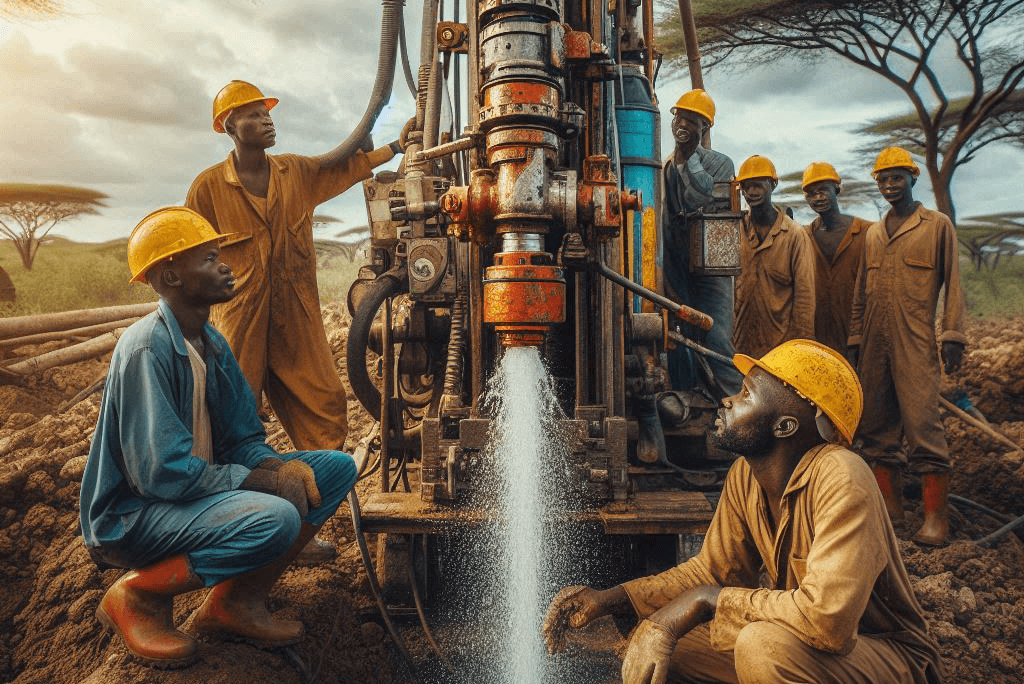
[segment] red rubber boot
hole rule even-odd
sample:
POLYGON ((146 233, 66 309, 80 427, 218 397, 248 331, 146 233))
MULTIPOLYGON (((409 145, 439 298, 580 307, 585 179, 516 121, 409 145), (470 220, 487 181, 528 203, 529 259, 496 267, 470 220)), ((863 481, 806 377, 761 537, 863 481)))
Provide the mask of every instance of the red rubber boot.
POLYGON ((949 528, 948 499, 949 491, 949 473, 929 473, 921 476, 922 490, 922 501, 924 512, 924 523, 913 539, 920 544, 931 546, 939 546, 944 545, 948 542, 949 528))

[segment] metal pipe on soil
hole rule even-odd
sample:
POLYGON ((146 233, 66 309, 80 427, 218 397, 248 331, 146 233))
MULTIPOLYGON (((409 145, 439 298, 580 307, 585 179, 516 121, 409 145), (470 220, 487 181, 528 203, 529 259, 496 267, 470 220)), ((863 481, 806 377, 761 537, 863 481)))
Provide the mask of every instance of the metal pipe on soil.
POLYGON ((157 302, 79 310, 6 318, 0 319, 0 340, 40 333, 58 331, 144 316, 156 310, 157 302))

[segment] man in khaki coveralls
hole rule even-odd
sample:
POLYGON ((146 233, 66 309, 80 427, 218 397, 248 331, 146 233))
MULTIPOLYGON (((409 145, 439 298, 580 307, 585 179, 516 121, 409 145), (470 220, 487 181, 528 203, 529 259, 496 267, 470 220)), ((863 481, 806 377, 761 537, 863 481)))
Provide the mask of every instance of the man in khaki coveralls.
POLYGON ((862 259, 865 231, 871 222, 861 218, 841 213, 838 200, 841 189, 841 179, 833 166, 825 162, 813 162, 803 171, 802 186, 807 203, 818 215, 808 227, 814 247, 816 305, 815 310, 815 339, 845 355, 847 347, 854 287, 862 259))
POLYGON ((893 206, 886 216, 867 230, 864 257, 854 296, 849 344, 851 361, 856 365, 867 396, 859 437, 863 442, 863 454, 873 468, 893 519, 902 519, 900 471, 905 467, 920 475, 925 521, 915 540, 930 545, 944 544, 948 535, 948 497, 950 457, 938 406, 940 374, 934 323, 940 290, 945 286, 941 341, 941 359, 949 373, 960 366, 966 339, 964 331, 965 304, 959 276, 958 240, 952 222, 942 213, 926 209, 913 198, 912 188, 920 171, 908 152, 899 148, 885 148, 879 155, 873 172, 881 194, 893 206), (901 451, 901 436, 907 440, 908 453, 901 451))
POLYGON ((551 652, 563 648, 566 627, 579 628, 600 616, 619 613, 643 619, 630 640, 622 670, 624 684, 675 682, 728 682, 750 684, 801 682, 936 684, 942 681, 941 662, 899 553, 899 547, 872 473, 861 458, 846 448, 860 418, 862 394, 854 369, 835 351, 814 341, 793 339, 758 360, 737 353, 735 363, 746 376, 740 393, 725 400, 708 438, 721 448, 741 455, 731 469, 699 555, 670 570, 600 591, 580 586, 564 588, 551 603, 543 629, 551 652))
POLYGON ((759 357, 788 339, 814 337, 815 323, 814 264, 812 240, 805 229, 772 204, 771 197, 779 179, 771 160, 755 154, 741 165, 736 178, 750 210, 741 221, 740 252, 741 272, 736 281, 736 310, 732 344, 736 351, 759 357))
MULTIPOLYGON (((211 321, 229 342, 259 406, 263 392, 295 447, 300 450, 342 449, 347 435, 347 397, 335 367, 321 316, 311 222, 315 207, 370 176, 372 168, 393 158, 397 144, 341 158, 339 148, 315 157, 291 154, 269 155, 265 151, 276 143, 276 132, 269 111, 279 102, 245 81, 232 81, 218 92, 213 104, 213 129, 230 135, 235 147, 226 160, 198 174, 188 193, 186 205, 206 218, 218 232, 236 234, 221 244, 221 257, 237 276, 236 295, 232 301, 213 307, 211 321)), ((332 557, 334 550, 323 547, 320 559, 332 557)), ((302 560, 313 560, 308 553, 302 560)))

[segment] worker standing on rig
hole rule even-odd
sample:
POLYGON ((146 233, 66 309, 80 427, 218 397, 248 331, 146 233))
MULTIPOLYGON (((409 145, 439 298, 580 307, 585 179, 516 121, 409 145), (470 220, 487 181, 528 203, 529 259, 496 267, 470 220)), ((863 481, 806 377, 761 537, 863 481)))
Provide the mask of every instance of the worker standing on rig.
POLYGON ((737 279, 736 294, 736 313, 732 343, 738 352, 760 357, 786 340, 815 337, 815 287, 813 243, 806 229, 789 217, 772 203, 772 195, 779 179, 773 163, 765 156, 753 155, 741 164, 737 177, 743 196, 749 207, 741 222, 740 239, 740 256, 741 272, 737 279))
MULTIPOLYGON (((704 312, 714 318, 714 326, 706 333, 693 327, 686 331, 687 336, 701 341, 704 346, 729 358, 734 354, 731 341, 734 310, 734 285, 732 276, 700 276, 690 273, 688 216, 699 210, 710 211, 715 203, 715 184, 730 184, 734 175, 734 164, 728 156, 702 146, 701 141, 714 123, 715 103, 703 89, 694 89, 683 94, 672 109, 672 131, 675 142, 673 154, 665 161, 662 172, 665 202, 662 231, 664 243, 664 277, 669 298, 704 312)), ((698 377, 692 351, 681 345, 669 353, 669 369, 672 387, 676 389, 689 389, 697 385, 698 377)), ((737 392, 743 378, 731 365, 710 357, 708 362, 724 395, 737 392)), ((728 204, 728 192, 723 200, 728 204)))
POLYGON ((893 520, 903 519, 901 471, 906 468, 921 477, 924 523, 914 540, 927 545, 943 545, 948 537, 949 452, 938 405, 941 370, 935 331, 935 319, 940 291, 945 288, 941 328, 941 360, 948 374, 960 367, 966 340, 964 329, 965 303, 959 275, 958 238, 950 219, 942 213, 924 208, 913 196, 913 188, 920 171, 908 151, 895 147, 883 148, 872 170, 880 192, 892 208, 867 230, 864 256, 854 295, 848 357, 857 368, 868 397, 858 437, 863 441, 862 453, 874 470, 893 520), (907 453, 901 449, 902 438, 907 442, 907 453))
POLYGON ((864 219, 841 212, 838 199, 841 189, 841 178, 830 163, 818 161, 807 166, 802 176, 802 187, 807 203, 818 215, 808 227, 812 237, 815 271, 815 339, 845 355, 848 341, 854 287, 863 255, 866 230, 872 223, 864 219))
POLYGON ((80 523, 85 545, 99 565, 131 569, 108 588, 96 611, 97 618, 120 636, 128 650, 146 664, 163 668, 187 665, 197 656, 196 640, 174 629, 173 596, 204 587, 213 587, 192 618, 192 628, 202 635, 243 640, 266 648, 296 643, 304 634, 301 622, 275 619, 265 606, 269 591, 282 572, 337 508, 357 479, 352 457, 337 451, 303 451, 279 456, 268 444, 255 399, 224 337, 208 323, 211 306, 232 300, 236 278, 219 256, 218 242, 237 236, 217 233, 203 217, 185 207, 171 207, 152 212, 135 227, 128 241, 128 259, 133 282, 148 282, 160 296, 156 311, 127 328, 114 349, 81 488, 80 523))
POLYGON ((631 637, 622 668, 623 684, 680 682, 882 682, 893 684, 937 684, 942 681, 941 662, 900 555, 899 546, 874 479, 861 457, 847 449, 861 414, 862 392, 854 370, 836 351, 811 340, 793 340, 778 346, 759 360, 737 353, 734 363, 746 375, 740 393, 725 400, 708 438, 720 449, 741 455, 731 468, 700 553, 672 570, 600 591, 580 586, 564 588, 552 601, 542 630, 552 653, 563 648, 566 627, 580 628, 604 614, 634 615, 642 620, 631 637))
MULTIPOLYGON (((206 218, 218 232, 233 233, 222 245, 223 258, 237 276, 237 297, 213 308, 211 319, 215 327, 225 336, 259 405, 264 394, 297 449, 342 449, 347 435, 347 395, 339 378, 322 321, 316 275, 317 260, 311 228, 314 208, 371 175, 371 169, 390 160, 401 149, 396 142, 372 151, 359 150, 344 157, 342 146, 316 157, 291 154, 269 155, 265 151, 276 144, 276 131, 269 111, 279 102, 248 82, 235 80, 220 89, 213 102, 213 130, 230 136, 235 147, 226 160, 198 174, 188 193, 186 205, 206 218)), ((298 560, 306 564, 330 560, 336 553, 332 545, 314 539, 298 560)))

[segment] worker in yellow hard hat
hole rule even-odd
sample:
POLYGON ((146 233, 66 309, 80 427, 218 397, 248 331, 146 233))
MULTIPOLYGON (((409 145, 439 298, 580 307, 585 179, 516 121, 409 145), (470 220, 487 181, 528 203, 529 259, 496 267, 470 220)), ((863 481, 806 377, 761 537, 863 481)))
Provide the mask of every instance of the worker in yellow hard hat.
POLYGON ((861 414, 862 392, 853 368, 835 350, 814 341, 799 339, 785 342, 758 359, 738 353, 734 363, 745 375, 740 393, 727 399, 707 437, 721 449, 740 454, 730 471, 699 554, 668 571, 601 590, 580 586, 566 587, 553 598, 542 629, 550 652, 563 649, 567 628, 579 629, 600 616, 614 614, 642 620, 631 636, 622 667, 623 684, 658 682, 885 682, 893 684, 937 684, 942 678, 940 655, 903 563, 899 546, 871 471, 848 446, 861 414))
POLYGON ((353 458, 339 451, 303 451, 279 455, 267 443, 256 402, 226 340, 208 321, 211 308, 236 297, 236 276, 220 256, 220 246, 235 236, 216 232, 206 219, 186 207, 168 207, 149 214, 133 230, 127 247, 132 282, 149 283, 160 296, 156 311, 128 327, 119 339, 112 356, 80 492, 80 524, 85 546, 100 566, 130 569, 108 588, 95 611, 100 622, 117 633, 131 654, 146 664, 162 668, 185 666, 197 657, 196 641, 175 628, 172 620, 173 596, 204 587, 213 587, 190 621, 193 631, 212 638, 242 639, 268 647, 293 645, 304 635, 301 622, 277 619, 268 612, 266 602, 271 586, 353 487, 357 475, 353 458))
MULTIPOLYGON (((342 157, 341 146, 320 156, 270 155, 265 152, 276 143, 276 131, 270 112, 279 102, 248 82, 235 80, 223 87, 213 100, 212 129, 228 135, 234 145, 226 160, 200 173, 189 190, 186 204, 209 220, 217 231, 235 233, 221 245, 223 257, 237 276, 237 297, 213 308, 212 320, 231 346, 259 404, 264 394, 294 445, 301 449, 342 449, 347 435, 347 396, 337 371, 322 321, 316 274, 317 259, 311 230, 314 208, 371 175, 372 168, 391 159, 400 148, 398 143, 342 157)), ((298 561, 307 564, 329 560, 336 554, 333 546, 315 539, 298 561)))
MULTIPOLYGON (((714 327, 706 333, 693 329, 687 330, 688 336, 701 340, 705 346, 729 358, 732 354, 733 282, 732 276, 698 276, 690 273, 688 216, 699 210, 712 213, 717 210, 729 211, 728 184, 733 180, 734 168, 732 160, 723 153, 704 147, 701 142, 714 124, 716 109, 712 98, 701 88, 683 93, 671 110, 673 116, 671 128, 675 143, 672 155, 664 163, 662 176, 665 199, 662 224, 663 266, 667 293, 682 303, 708 313, 715 321, 714 327), (721 191, 716 193, 716 183, 721 191)), ((673 389, 693 389, 700 376, 689 348, 681 346, 669 353, 669 370, 673 389)), ((722 395, 735 392, 742 380, 735 369, 715 358, 709 362, 722 395)))
POLYGON ((846 354, 854 287, 860 267, 866 230, 872 222, 841 212, 838 197, 842 190, 841 179, 835 168, 827 162, 817 161, 807 165, 802 178, 802 187, 807 203, 818 215, 808 227, 813 239, 814 250, 816 303, 815 310, 815 338, 842 353, 846 354))
POLYGON ((786 340, 798 338, 813 338, 815 334, 815 294, 813 242, 806 229, 773 204, 772 195, 780 180, 774 165, 766 156, 754 155, 744 161, 737 174, 741 192, 749 208, 741 220, 740 241, 741 274, 737 277, 733 346, 738 352, 760 357, 786 340))
POLYGON ((960 367, 965 344, 965 303, 960 281, 957 231, 946 215, 926 208, 913 198, 913 188, 920 171, 908 151, 892 146, 881 151, 872 170, 881 194, 892 206, 883 219, 866 230, 864 258, 854 294, 849 345, 850 359, 857 367, 868 396, 859 437, 863 443, 862 453, 874 469, 893 520, 903 520, 902 475, 904 468, 921 477, 924 524, 914 537, 920 544, 937 545, 945 543, 949 535, 948 502, 950 455, 937 403, 943 362, 947 374, 960 367), (944 291, 940 335, 936 341, 935 320, 939 296, 944 291), (941 341, 941 356, 935 352, 941 341))

